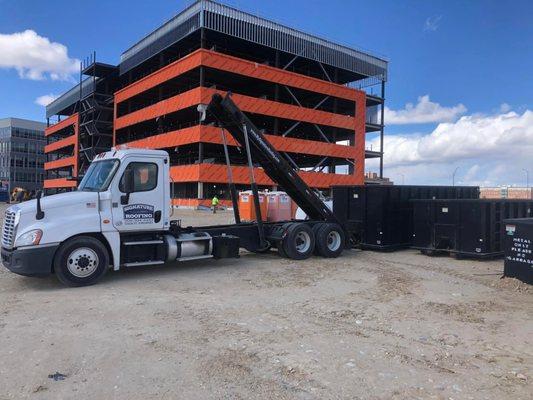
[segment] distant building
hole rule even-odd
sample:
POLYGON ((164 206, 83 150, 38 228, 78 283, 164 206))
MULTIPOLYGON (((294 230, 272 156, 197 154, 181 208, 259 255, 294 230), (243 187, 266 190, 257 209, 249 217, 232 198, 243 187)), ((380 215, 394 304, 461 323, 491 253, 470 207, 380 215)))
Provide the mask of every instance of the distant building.
POLYGON ((533 188, 529 187, 528 188, 524 187, 481 187, 480 190, 480 198, 505 199, 533 199, 533 188))
POLYGON ((5 118, 0 120, 0 180, 2 187, 10 191, 16 187, 21 187, 30 191, 42 188, 44 176, 44 164, 45 160, 44 149, 46 143, 44 132, 46 124, 29 120, 14 118, 5 118))
POLYGON ((389 178, 385 177, 380 177, 377 173, 373 172, 365 172, 365 184, 372 184, 389 185, 393 185, 394 183, 389 178))

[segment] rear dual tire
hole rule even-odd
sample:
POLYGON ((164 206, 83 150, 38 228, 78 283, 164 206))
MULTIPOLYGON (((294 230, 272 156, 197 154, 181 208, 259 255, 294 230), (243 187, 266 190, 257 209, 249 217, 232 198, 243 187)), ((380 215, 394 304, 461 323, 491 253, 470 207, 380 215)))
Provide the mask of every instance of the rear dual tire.
POLYGON ((338 258, 344 249, 345 243, 345 237, 344 232, 338 224, 330 223, 323 223, 315 225, 315 233, 316 240, 315 249, 315 253, 326 258, 338 258))
POLYGON ((287 257, 296 260, 303 260, 309 258, 313 253, 315 245, 315 236, 311 227, 304 223, 293 223, 288 226, 285 237, 282 242, 283 250, 287 257))
POLYGON ((328 223, 322 223, 316 224, 311 228, 307 223, 291 223, 283 226, 286 230, 286 234, 280 243, 278 243, 278 251, 281 256, 297 260, 307 259, 314 253, 323 257, 330 258, 336 258, 341 254, 344 248, 345 237, 343 231, 338 224, 328 223))

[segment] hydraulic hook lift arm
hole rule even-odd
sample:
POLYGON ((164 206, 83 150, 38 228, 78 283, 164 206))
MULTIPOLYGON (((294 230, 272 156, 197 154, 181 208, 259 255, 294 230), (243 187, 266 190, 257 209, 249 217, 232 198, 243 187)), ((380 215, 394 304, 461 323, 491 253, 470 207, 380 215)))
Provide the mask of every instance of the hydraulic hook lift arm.
POLYGON ((248 118, 233 101, 229 92, 225 97, 215 94, 205 110, 205 123, 215 122, 222 128, 226 129, 243 149, 249 149, 252 159, 261 166, 268 177, 281 186, 303 211, 308 215, 309 219, 326 221, 343 225, 319 197, 303 180, 296 171, 269 142, 258 128, 248 118))

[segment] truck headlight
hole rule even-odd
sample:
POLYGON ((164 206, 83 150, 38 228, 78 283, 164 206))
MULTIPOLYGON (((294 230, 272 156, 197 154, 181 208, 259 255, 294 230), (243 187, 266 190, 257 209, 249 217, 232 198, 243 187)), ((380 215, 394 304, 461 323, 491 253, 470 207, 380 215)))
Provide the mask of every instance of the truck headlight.
POLYGON ((34 245, 38 245, 41 239, 42 235, 42 230, 38 229, 36 229, 27 232, 19 236, 16 240, 15 247, 27 246, 34 245))

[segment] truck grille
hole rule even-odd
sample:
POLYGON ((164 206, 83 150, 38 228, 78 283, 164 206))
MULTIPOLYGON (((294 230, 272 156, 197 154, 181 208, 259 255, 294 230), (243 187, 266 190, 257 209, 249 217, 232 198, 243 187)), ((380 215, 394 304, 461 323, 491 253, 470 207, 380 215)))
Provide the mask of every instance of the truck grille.
POLYGON ((5 213, 4 223, 3 225, 1 243, 2 243, 2 247, 10 249, 13 247, 15 235, 15 217, 16 213, 12 211, 7 210, 5 213))

